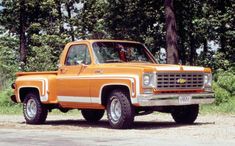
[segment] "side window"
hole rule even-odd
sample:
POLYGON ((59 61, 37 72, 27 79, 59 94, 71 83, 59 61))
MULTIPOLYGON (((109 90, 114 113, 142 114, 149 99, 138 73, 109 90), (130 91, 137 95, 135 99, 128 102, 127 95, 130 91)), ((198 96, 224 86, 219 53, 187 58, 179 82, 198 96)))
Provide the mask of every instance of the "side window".
POLYGON ((87 65, 91 63, 91 60, 88 48, 86 45, 74 45, 70 47, 66 57, 65 64, 66 65, 74 65, 85 64, 87 65))

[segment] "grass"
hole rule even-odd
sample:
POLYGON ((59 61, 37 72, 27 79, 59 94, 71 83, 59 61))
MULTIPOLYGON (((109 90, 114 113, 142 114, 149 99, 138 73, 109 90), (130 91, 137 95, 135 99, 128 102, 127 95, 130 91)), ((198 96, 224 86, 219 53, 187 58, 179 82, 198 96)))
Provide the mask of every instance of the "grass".
POLYGON ((13 91, 10 89, 7 89, 0 91, 0 114, 18 114, 22 112, 22 105, 20 104, 15 104, 11 101, 10 100, 10 96, 13 95, 13 91))
MULTIPOLYGON (((0 115, 19 115, 23 114, 23 108, 22 104, 18 103, 20 104, 11 105, 11 106, 0 105, 0 115)), ((80 111, 75 109, 73 110, 68 111, 67 113, 63 113, 59 110, 57 109, 53 109, 55 110, 51 110, 53 111, 48 114, 52 115, 50 114, 55 115, 61 114, 72 115, 79 115, 80 113, 80 111)))
MULTIPOLYGON (((10 96, 14 94, 13 93, 12 89, 7 89, 0 91, 0 115, 5 115, 3 114, 12 115, 18 115, 23 113, 23 109, 22 104, 18 103, 18 104, 13 103, 10 99, 10 96)), ((56 109, 57 110, 51 110, 53 111, 49 114, 55 114, 53 115, 60 114, 72 115, 76 115, 80 114, 80 111, 76 110, 71 110, 67 113, 63 113, 56 109)))
POLYGON ((201 114, 235 114, 235 97, 233 97, 233 98, 228 101, 229 102, 222 103, 219 105, 212 104, 206 105, 202 105, 200 111, 201 114))
POLYGON ((10 106, 0 105, 0 115, 6 114, 11 115, 21 114, 22 112, 22 105, 18 104, 20 105, 16 105, 10 106))
MULTIPOLYGON (((200 108, 200 114, 204 114, 202 115, 209 114, 235 114, 235 98, 234 98, 228 102, 224 103, 222 103, 219 105, 211 104, 205 105, 201 105, 200 108)), ((12 103, 10 106, 2 105, 0 103, 0 115, 6 114, 11 115, 15 115, 22 114, 22 104, 16 104, 12 105, 12 103)), ((53 111, 49 114, 58 115, 58 114, 75 115, 79 115, 80 113, 80 111, 75 109, 76 110, 72 110, 67 113, 63 113, 60 111, 56 109, 55 110, 51 110, 53 111)))

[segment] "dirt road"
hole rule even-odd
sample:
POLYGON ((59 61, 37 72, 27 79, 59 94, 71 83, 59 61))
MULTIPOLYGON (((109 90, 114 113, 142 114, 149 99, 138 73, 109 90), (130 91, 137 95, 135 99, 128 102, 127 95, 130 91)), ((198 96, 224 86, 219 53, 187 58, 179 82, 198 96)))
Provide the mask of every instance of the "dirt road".
POLYGON ((235 115, 200 115, 194 125, 179 125, 175 124, 170 116, 161 114, 160 115, 154 114, 146 116, 136 117, 133 129, 127 130, 114 130, 109 128, 109 125, 105 117, 101 122, 94 124, 89 124, 83 120, 82 116, 68 116, 64 115, 49 115, 46 124, 42 125, 26 125, 24 122, 23 116, 19 115, 14 116, 4 115, 0 115, 0 146, 38 146, 36 145, 44 146, 50 146, 54 145, 59 146, 92 145, 138 145, 142 146, 153 145, 189 146, 213 145, 214 146, 235 146, 235 115))

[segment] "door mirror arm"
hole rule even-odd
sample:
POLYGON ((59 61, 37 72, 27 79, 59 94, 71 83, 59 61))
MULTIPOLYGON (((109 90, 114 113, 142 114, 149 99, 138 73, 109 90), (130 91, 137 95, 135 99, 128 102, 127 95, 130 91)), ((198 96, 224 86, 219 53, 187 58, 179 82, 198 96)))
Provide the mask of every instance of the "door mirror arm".
POLYGON ((83 63, 82 62, 80 70, 78 74, 79 74, 84 71, 87 67, 89 65, 87 65, 83 63))

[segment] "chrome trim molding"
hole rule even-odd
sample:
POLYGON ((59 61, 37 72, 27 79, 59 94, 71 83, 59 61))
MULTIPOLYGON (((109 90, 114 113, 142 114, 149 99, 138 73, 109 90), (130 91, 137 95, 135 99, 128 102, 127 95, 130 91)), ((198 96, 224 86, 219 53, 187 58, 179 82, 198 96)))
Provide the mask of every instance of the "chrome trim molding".
POLYGON ((150 94, 142 94, 137 97, 137 100, 140 106, 175 106, 184 105, 201 104, 206 104, 213 103, 215 99, 214 97, 214 93, 212 92, 205 92, 203 93, 191 93, 173 94, 175 93, 169 94, 154 94, 156 95, 150 94), (191 97, 191 99, 189 103, 179 103, 179 97, 182 96, 187 96, 191 97))

